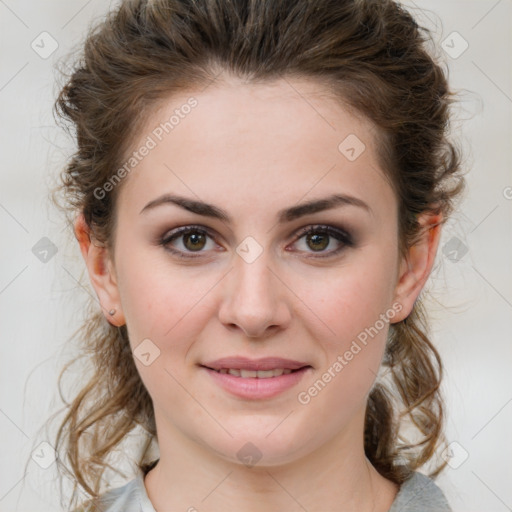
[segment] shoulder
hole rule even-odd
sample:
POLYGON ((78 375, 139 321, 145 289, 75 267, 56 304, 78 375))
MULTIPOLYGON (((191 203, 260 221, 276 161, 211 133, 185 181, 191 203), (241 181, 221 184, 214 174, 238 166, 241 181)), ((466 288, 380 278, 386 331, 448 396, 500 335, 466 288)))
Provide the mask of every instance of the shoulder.
POLYGON ((123 486, 111 489, 101 495, 97 501, 92 505, 84 505, 86 506, 73 512, 87 512, 91 511, 98 512, 155 512, 155 511, 146 493, 142 473, 139 473, 138 476, 123 486), (86 507, 91 506, 91 508, 86 507))
POLYGON ((441 489, 436 485, 432 479, 418 472, 414 472, 402 485, 391 507, 388 512, 452 512, 452 511, 441 489))

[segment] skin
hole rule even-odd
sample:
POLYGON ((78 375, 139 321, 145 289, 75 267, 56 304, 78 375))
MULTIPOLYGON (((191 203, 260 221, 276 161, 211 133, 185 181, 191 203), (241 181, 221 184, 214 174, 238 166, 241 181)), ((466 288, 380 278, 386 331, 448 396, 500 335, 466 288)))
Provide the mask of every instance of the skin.
MULTIPOLYGON (((425 230, 421 239, 402 260, 398 254, 397 200, 377 162, 374 126, 364 118, 355 116, 325 94, 318 83, 298 79, 251 85, 230 77, 203 90, 191 90, 169 98, 140 131, 137 149, 154 128, 193 95, 199 103, 137 166, 121 183, 113 255, 94 242, 81 215, 76 219, 75 232, 94 287, 104 311, 116 309, 114 317, 106 316, 113 325, 127 325, 132 350, 148 337, 161 353, 148 367, 135 358, 138 371, 153 400, 161 460, 145 479, 146 489, 156 511, 180 510, 313 511, 341 510, 387 512, 399 488, 379 474, 365 457, 363 444, 364 410, 383 356, 389 323, 307 404, 300 404, 296 396, 316 382, 360 334, 394 306, 402 309, 390 321, 397 322, 408 316, 433 266, 440 235, 440 216, 424 215, 419 219, 425 230), (229 355, 253 357, 278 356, 305 361, 314 368, 293 388, 265 401, 235 398, 216 385, 198 364, 229 355), (177 227, 199 224, 213 234, 197 253, 199 258, 187 260, 173 255, 157 242, 177 227), (351 204, 318 212, 278 225, 276 212, 335 192, 355 196, 369 205, 371 212, 351 204), (231 223, 202 216, 168 204, 141 212, 145 205, 166 192, 206 202, 225 210, 232 219, 231 223), (344 246, 332 236, 322 252, 297 231, 312 224, 345 228, 355 239, 355 246, 344 246), (350 134, 355 134, 367 147, 355 161, 349 161, 337 147, 350 134), (260 257, 248 264, 235 250, 250 235, 263 248, 260 257), (248 441, 257 447, 263 457, 252 467, 245 466, 236 454, 248 441), (322 259, 319 255, 331 253, 340 246, 342 251, 322 259)), ((171 242, 174 249, 188 252, 184 236, 171 242)))

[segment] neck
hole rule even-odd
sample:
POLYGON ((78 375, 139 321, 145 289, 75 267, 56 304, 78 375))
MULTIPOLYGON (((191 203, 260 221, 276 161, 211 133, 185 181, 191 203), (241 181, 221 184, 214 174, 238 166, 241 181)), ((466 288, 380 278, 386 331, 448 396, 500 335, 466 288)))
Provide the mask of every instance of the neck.
POLYGON ((145 486, 149 497, 156 511, 174 510, 210 512, 229 510, 241 510, 245 512, 294 511, 323 512, 327 510, 350 512, 388 512, 398 490, 395 484, 381 476, 369 462, 364 454, 363 439, 354 442, 353 432, 345 431, 307 455, 284 464, 247 466, 227 459, 186 437, 167 424, 158 426, 160 457, 159 463, 146 475, 145 486))

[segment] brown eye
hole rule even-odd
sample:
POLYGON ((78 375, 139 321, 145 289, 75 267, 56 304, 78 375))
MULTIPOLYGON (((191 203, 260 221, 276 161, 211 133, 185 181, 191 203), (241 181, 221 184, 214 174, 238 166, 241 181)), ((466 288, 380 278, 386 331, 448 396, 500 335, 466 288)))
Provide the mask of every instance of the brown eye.
POLYGON ((193 226, 186 226, 172 231, 163 237, 160 241, 160 245, 173 254, 183 258, 190 258, 202 256, 206 252, 215 248, 216 246, 212 236, 206 230, 193 226))
POLYGON ((310 248, 314 251, 323 251, 328 247, 329 243, 329 235, 322 233, 316 233, 314 234, 308 234, 306 237, 306 242, 310 248))
POLYGON ((299 252, 310 253, 310 257, 320 258, 333 256, 350 247, 354 247, 355 243, 352 237, 347 231, 339 229, 326 225, 321 225, 317 226, 310 226, 301 230, 294 244, 299 252), (311 256, 311 253, 318 253, 318 255, 311 256))
POLYGON ((204 234, 196 232, 192 232, 184 235, 183 236, 184 245, 188 250, 195 251, 203 249, 206 244, 206 237, 204 234))

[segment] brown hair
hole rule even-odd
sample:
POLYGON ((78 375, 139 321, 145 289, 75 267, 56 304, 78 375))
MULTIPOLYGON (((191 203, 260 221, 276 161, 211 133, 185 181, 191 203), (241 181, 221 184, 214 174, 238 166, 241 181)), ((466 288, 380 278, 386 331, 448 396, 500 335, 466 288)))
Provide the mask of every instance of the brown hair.
MULTIPOLYGON (((90 30, 77 65, 67 77, 56 102, 56 114, 74 126, 77 148, 64 171, 54 197, 62 196, 65 210, 74 214, 82 212, 97 242, 113 250, 116 202, 122 183, 100 199, 93 193, 106 182, 121 165, 140 127, 160 103, 177 91, 210 83, 220 71, 227 71, 250 82, 292 77, 310 78, 329 87, 338 99, 375 124, 379 162, 395 191, 399 207, 399 235, 401 255, 419 236, 418 213, 430 211, 443 214, 444 222, 454 208, 454 201, 465 184, 460 172, 460 151, 448 137, 450 105, 455 100, 445 73, 427 47, 430 31, 418 25, 409 12, 393 0, 126 0, 90 30)), ((136 370, 125 327, 111 326, 93 302, 86 321, 77 333, 83 345, 83 356, 91 362, 92 376, 85 386, 69 404, 55 443, 71 467, 70 475, 89 496, 98 497, 110 454, 137 425, 148 433, 136 463, 141 466, 149 462, 147 448, 156 435, 152 402, 136 370)), ((388 379, 379 379, 369 396, 365 424, 365 453, 381 475, 399 483, 432 458, 443 440, 443 405, 440 389, 442 363, 428 336, 426 314, 419 299, 407 320, 391 325, 383 365, 388 368, 388 379), (402 427, 406 418, 416 430, 416 442, 408 442, 402 427)), ((434 476, 445 466, 440 463, 429 475, 434 476)))

